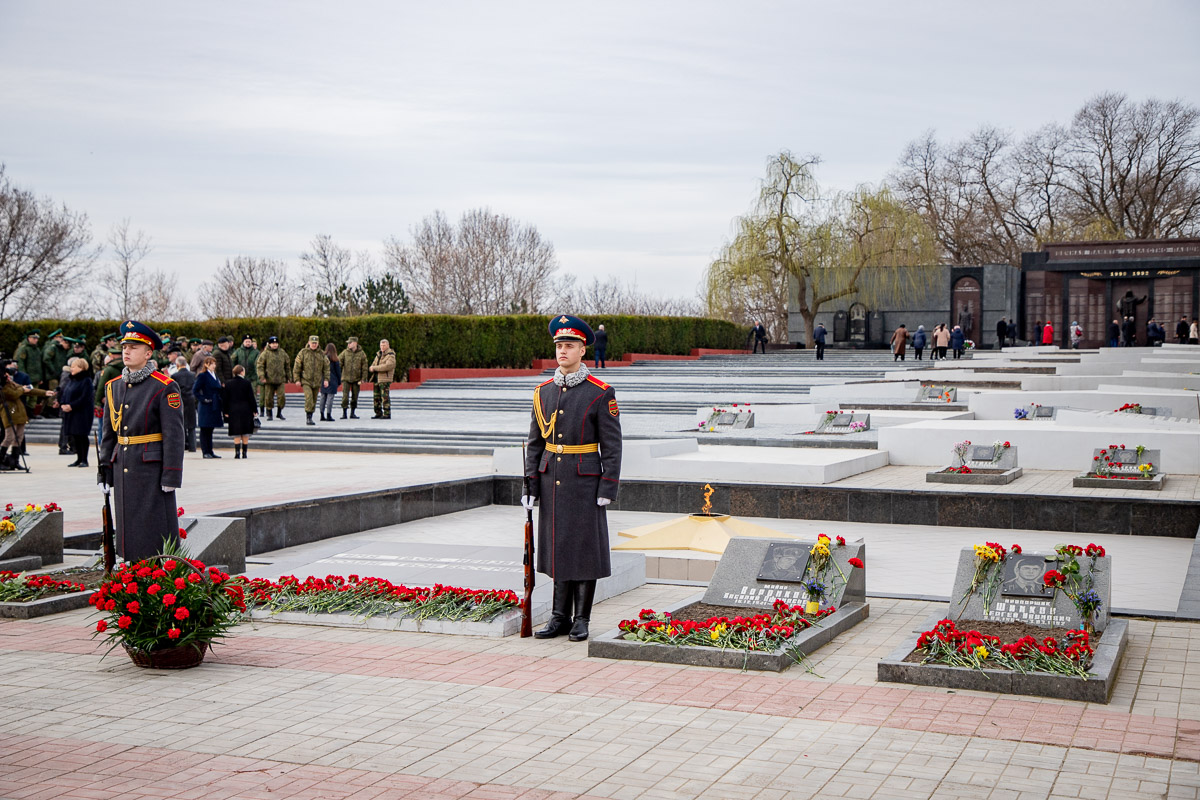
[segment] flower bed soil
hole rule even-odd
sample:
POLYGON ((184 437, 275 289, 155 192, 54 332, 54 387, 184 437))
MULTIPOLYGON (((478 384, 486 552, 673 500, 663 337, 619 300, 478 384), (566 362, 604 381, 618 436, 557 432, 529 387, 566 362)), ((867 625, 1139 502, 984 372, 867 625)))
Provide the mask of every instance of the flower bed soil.
MULTIPOLYGON (((1012 643, 1026 636, 1031 636, 1040 641, 1046 637, 1052 637, 1059 641, 1065 641, 1069 630, 1061 627, 1045 628, 1021 622, 1002 622, 971 620, 957 620, 956 625, 961 629, 975 630, 984 635, 998 637, 1005 643, 1012 643)), ((926 655, 921 648, 915 648, 903 660, 907 663, 921 663, 926 655)), ((1004 669, 1001 665, 989 665, 989 669, 1004 669)))

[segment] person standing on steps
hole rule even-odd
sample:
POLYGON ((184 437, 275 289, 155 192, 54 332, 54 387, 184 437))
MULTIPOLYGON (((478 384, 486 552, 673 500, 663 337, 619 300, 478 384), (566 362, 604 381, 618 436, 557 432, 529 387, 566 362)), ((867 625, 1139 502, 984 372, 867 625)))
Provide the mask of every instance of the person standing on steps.
POLYGON ((548 330, 554 342, 558 367, 552 378, 535 388, 524 468, 529 494, 521 498, 522 507, 531 510, 539 499, 537 570, 554 579, 552 615, 547 625, 533 634, 541 640, 566 634, 572 642, 587 640, 597 579, 611 575, 610 546, 605 507, 618 497, 622 444, 618 402, 611 386, 591 375, 581 359, 595 336, 585 321, 565 313, 551 319, 548 330))
POLYGON ((823 323, 817 323, 813 334, 815 343, 816 353, 815 360, 824 360, 824 354, 826 343, 826 330, 823 323))
POLYGON ((287 352, 282 349, 276 336, 269 336, 266 347, 260 354, 256 363, 256 370, 262 390, 261 404, 266 410, 267 419, 271 420, 275 416, 280 420, 285 420, 283 413, 286 404, 285 386, 288 375, 289 358, 287 352), (276 396, 278 405, 274 413, 272 408, 276 401, 276 396))
POLYGON ((222 386, 217 374, 217 359, 213 356, 207 356, 202 363, 203 369, 196 377, 192 390, 198 401, 198 422, 200 430, 200 444, 204 459, 217 459, 222 457, 213 452, 213 432, 215 428, 224 426, 224 415, 222 409, 222 386))
POLYGON ((395 352, 391 350, 389 341, 383 338, 380 342, 380 351, 373 360, 369 370, 374 386, 373 396, 374 414, 372 419, 390 419, 390 384, 393 380, 396 363, 395 352))
POLYGON ((360 384, 368 378, 368 359, 365 351, 360 348, 357 337, 352 336, 347 339, 346 346, 338 356, 341 365, 342 399, 342 419, 346 419, 348 409, 350 419, 358 419, 356 412, 360 390, 360 384))
MULTIPOLYGON (((242 338, 242 344, 232 352, 231 357, 234 365, 241 365, 244 370, 244 377, 256 392, 259 385, 257 380, 256 367, 257 360, 260 353, 250 335, 246 334, 242 338)), ((260 403, 256 400, 256 407, 261 415, 263 411, 260 403)))
POLYGON ((329 360, 321 350, 319 335, 309 335, 308 345, 298 353, 293 365, 293 381, 300 384, 304 392, 305 400, 306 425, 316 425, 312 418, 317 405, 318 395, 321 389, 329 385, 330 373, 329 360))
POLYGON ((332 415, 334 400, 342 382, 342 368, 336 346, 330 341, 325 348, 325 354, 329 367, 329 377, 320 391, 320 403, 321 421, 334 422, 332 415))
POLYGON ((752 331, 754 342, 752 354, 758 352, 761 345, 763 355, 766 353, 766 347, 768 340, 767 330, 761 321, 756 321, 752 331))
POLYGON ((603 324, 600 324, 594 334, 595 338, 594 350, 595 364, 595 368, 600 369, 606 368, 606 354, 608 343, 608 335, 603 324))
POLYGON ((228 433, 233 438, 235 450, 235 459, 248 458, 248 445, 250 436, 254 433, 254 422, 257 416, 257 404, 253 386, 245 377, 245 368, 240 364, 233 366, 233 373, 229 382, 224 386, 222 394, 222 409, 228 433))

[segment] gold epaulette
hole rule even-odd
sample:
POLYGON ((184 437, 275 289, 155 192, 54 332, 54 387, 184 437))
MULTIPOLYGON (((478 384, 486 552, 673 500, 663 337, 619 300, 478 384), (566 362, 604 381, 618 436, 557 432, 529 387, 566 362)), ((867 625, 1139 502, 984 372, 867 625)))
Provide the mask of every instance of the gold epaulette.
POLYGON ((155 378, 165 385, 169 384, 173 381, 170 377, 157 371, 152 371, 151 376, 155 378))
POLYGON ((599 387, 604 390, 610 388, 608 384, 595 377, 594 375, 589 374, 587 377, 587 381, 591 382, 599 387))

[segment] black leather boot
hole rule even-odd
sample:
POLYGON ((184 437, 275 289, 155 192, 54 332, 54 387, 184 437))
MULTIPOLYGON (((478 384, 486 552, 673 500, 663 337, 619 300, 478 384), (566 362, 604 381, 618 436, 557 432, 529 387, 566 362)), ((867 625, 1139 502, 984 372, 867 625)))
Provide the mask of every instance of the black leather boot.
POLYGON ((358 419, 356 412, 356 405, 352 405, 350 411, 350 419, 358 419))
POLYGON ((8 448, 6 447, 0 449, 0 471, 9 471, 13 469, 9 464, 8 455, 8 448))
POLYGON ((276 418, 281 421, 285 420, 282 407, 276 413, 276 418))
POLYGON ((306 425, 310 425, 314 426, 317 424, 313 420, 311 412, 306 412, 306 425))
POLYGON ((343 407, 342 412, 343 410, 342 418, 343 420, 347 419, 348 412, 347 408, 343 407))
POLYGON ((545 627, 534 632, 534 637, 540 639, 554 638, 567 633, 570 624, 573 593, 575 582, 567 581, 555 581, 552 602, 552 616, 545 627))
POLYGON ((266 417, 268 421, 274 420, 273 419, 273 409, 268 408, 266 411, 266 417))
POLYGON ((573 582, 574 596, 574 619, 569 635, 569 641, 576 642, 587 640, 589 634, 589 625, 591 611, 594 599, 596 584, 595 580, 573 582))

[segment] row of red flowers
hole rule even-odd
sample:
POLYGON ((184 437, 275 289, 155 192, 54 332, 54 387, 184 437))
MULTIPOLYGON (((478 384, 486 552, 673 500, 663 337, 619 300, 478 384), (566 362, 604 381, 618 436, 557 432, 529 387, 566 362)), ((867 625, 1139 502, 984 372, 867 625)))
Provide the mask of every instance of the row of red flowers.
POLYGON ((976 630, 959 630, 953 620, 943 619, 930 630, 921 634, 917 642, 917 649, 925 653, 924 663, 936 663, 980 669, 991 667, 1000 667, 1022 672, 1037 671, 1074 675, 1085 678, 1094 653, 1087 630, 1069 630, 1064 642, 1047 635, 1040 640, 1032 636, 1026 636, 1006 645, 999 637, 980 633, 976 630))
POLYGON ((835 607, 825 608, 814 614, 806 614, 802 605, 792 606, 781 600, 775 600, 771 613, 764 612, 736 617, 714 616, 702 621, 674 619, 670 613, 643 609, 637 619, 625 620, 620 623, 621 638, 633 641, 681 646, 687 645, 758 651, 775 650, 783 646, 798 633, 813 626, 821 619, 835 612, 835 607))
POLYGON ((276 612, 327 613, 348 613, 366 617, 399 613, 424 619, 439 618, 467 621, 481 621, 490 619, 503 612, 521 607, 521 599, 512 590, 487 590, 438 585, 431 587, 412 587, 394 584, 384 578, 328 575, 323 578, 313 576, 301 581, 291 574, 274 581, 262 578, 248 579, 245 583, 250 603, 256 607, 276 612))
POLYGON ((0 570, 0 602, 27 602, 56 594, 84 592, 87 588, 81 583, 68 580, 59 580, 44 574, 25 575, 22 580, 17 580, 21 573, 0 570))

